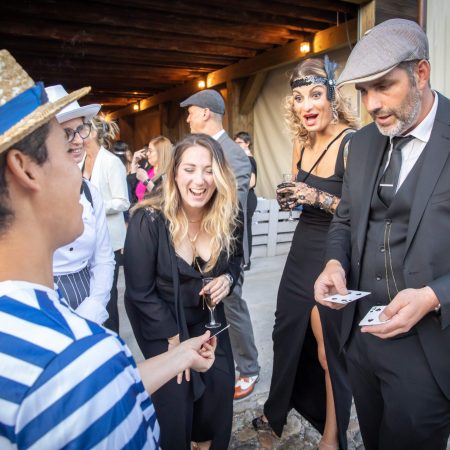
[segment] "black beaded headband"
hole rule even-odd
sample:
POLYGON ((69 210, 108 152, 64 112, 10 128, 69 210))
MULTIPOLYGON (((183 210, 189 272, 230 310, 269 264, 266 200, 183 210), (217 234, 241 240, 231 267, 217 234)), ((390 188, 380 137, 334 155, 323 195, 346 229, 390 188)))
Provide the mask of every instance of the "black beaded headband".
POLYGON ((335 100, 335 90, 336 88, 335 71, 338 65, 334 62, 330 61, 327 55, 325 55, 324 60, 324 69, 327 74, 327 78, 314 75, 310 75, 292 80, 290 84, 292 89, 303 86, 314 84, 321 84, 327 87, 327 99, 331 102, 335 100))

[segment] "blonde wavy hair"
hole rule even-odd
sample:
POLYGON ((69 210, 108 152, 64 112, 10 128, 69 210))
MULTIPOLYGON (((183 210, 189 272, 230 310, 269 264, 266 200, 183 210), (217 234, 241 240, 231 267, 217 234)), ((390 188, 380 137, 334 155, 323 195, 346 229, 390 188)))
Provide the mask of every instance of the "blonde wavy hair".
MULTIPOLYGON (((294 109, 294 95, 292 94, 285 98, 285 122, 293 137, 301 143, 305 144, 309 144, 309 134, 302 124, 294 109)), ((299 78, 303 78, 307 76, 317 76, 327 78, 327 74, 324 67, 324 59, 310 58, 303 61, 295 67, 290 77, 290 84, 295 80, 299 78)), ((335 89, 335 102, 338 115, 338 121, 346 124, 350 127, 355 129, 359 127, 359 121, 356 115, 352 109, 349 100, 344 97, 338 88, 335 89)), ((330 108, 331 110, 331 101, 330 108)))
POLYGON ((155 148, 157 155, 157 164, 158 170, 157 177, 159 177, 166 173, 167 170, 172 159, 173 146, 170 140, 164 136, 157 136, 149 141, 149 146, 151 145, 155 148))
POLYGON ((173 244, 176 248, 182 241, 188 237, 188 219, 182 207, 182 201, 176 181, 176 175, 185 151, 194 146, 201 146, 208 150, 212 159, 212 171, 216 189, 210 200, 205 207, 205 212, 201 224, 201 230, 211 236, 211 259, 206 263, 205 272, 210 271, 216 264, 220 254, 224 250, 229 258, 234 249, 235 245, 234 231, 238 224, 237 214, 238 210, 238 204, 236 184, 236 180, 232 171, 225 158, 222 148, 218 142, 206 134, 190 134, 175 145, 172 158, 168 166, 163 184, 160 193, 137 204, 133 211, 139 208, 148 207, 161 210, 168 222, 170 235, 173 244))
POLYGON ((96 132, 97 136, 96 141, 97 139, 98 144, 109 150, 111 149, 114 142, 119 135, 119 127, 115 122, 107 120, 105 117, 99 115, 95 116, 91 119, 91 124, 96 132))

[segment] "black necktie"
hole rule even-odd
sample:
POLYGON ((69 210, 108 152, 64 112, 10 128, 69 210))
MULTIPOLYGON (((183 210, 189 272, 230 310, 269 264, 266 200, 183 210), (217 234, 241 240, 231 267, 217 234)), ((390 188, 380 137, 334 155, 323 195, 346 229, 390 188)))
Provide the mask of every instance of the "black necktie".
POLYGON ((414 137, 410 135, 405 137, 397 136, 392 139, 393 145, 392 151, 389 163, 380 181, 379 188, 379 196, 386 206, 390 206, 393 198, 396 192, 402 161, 402 155, 401 150, 406 144, 414 138, 414 137))

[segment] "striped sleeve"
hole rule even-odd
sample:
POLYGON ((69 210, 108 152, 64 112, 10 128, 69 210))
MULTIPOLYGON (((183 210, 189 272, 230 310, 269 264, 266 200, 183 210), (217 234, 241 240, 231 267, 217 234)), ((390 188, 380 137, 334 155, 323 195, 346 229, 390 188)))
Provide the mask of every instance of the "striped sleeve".
POLYGON ((117 337, 106 333, 101 333, 87 336, 75 341, 62 352, 53 358, 29 390, 21 403, 17 414, 15 427, 17 447, 26 449, 79 448, 158 448, 159 431, 152 403, 144 389, 136 368, 127 348, 121 343, 117 337))

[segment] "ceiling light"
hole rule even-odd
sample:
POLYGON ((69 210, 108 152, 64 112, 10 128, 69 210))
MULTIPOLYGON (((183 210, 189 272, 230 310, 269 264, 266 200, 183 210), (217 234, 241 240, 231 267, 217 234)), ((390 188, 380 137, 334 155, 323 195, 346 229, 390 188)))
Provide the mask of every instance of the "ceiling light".
POLYGON ((300 52, 303 54, 309 53, 310 51, 310 42, 306 41, 302 42, 301 41, 300 48, 300 52))
POLYGON ((138 103, 135 103, 133 106, 133 110, 135 111, 139 111, 140 108, 138 103))
POLYGON ((200 80, 198 83, 198 87, 201 89, 204 89, 206 86, 206 82, 204 80, 200 80))

